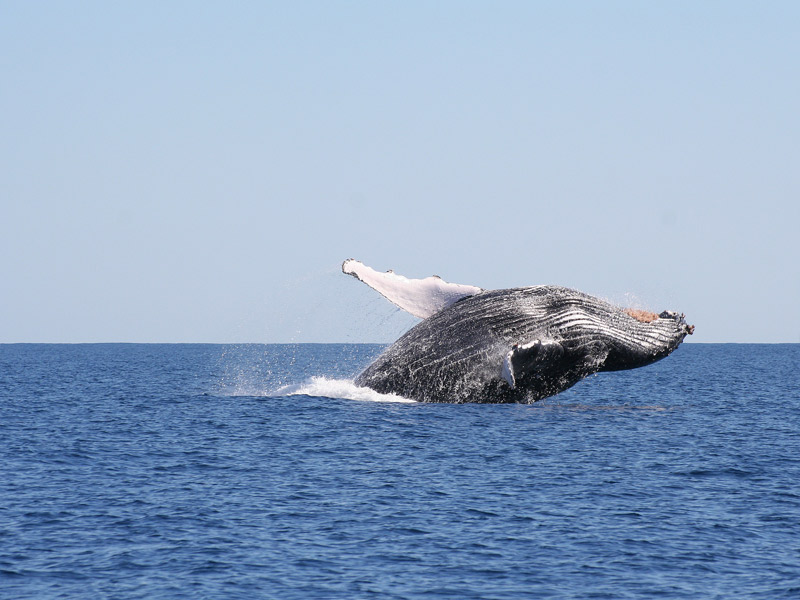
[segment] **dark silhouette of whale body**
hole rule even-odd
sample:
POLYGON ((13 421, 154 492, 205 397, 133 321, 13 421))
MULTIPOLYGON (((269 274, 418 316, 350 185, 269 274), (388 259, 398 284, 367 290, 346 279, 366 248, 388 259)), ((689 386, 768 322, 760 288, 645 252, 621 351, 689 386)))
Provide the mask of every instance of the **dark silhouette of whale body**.
MULTIPOLYGON (((626 310, 581 292, 558 286, 539 286, 489 291, 459 285, 470 293, 457 293, 420 311, 431 314, 396 341, 355 379, 355 384, 383 393, 392 393, 423 402, 531 403, 566 390, 585 377, 597 372, 623 370, 648 365, 669 355, 694 328, 686 323, 682 315, 667 310, 659 314, 626 310)), ((369 278, 388 277, 425 289, 424 281, 448 289, 449 284, 438 279, 406 280, 392 273, 378 274, 354 261, 346 261, 342 270, 366 282, 393 301, 397 285, 388 290, 369 278)), ((429 290, 423 290, 417 297, 430 297, 429 290)), ((397 303, 414 314, 414 310, 397 303)))

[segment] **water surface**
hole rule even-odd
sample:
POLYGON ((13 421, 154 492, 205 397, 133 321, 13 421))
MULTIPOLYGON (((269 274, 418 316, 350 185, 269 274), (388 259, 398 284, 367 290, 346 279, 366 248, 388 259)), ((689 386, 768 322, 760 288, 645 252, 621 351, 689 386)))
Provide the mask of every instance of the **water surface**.
POLYGON ((375 394, 360 394, 347 381, 381 349, 367 345, 0 345, 0 597, 15 598, 465 598, 799 598, 800 587, 800 345, 683 345, 670 357, 647 368, 591 377, 561 395, 533 405, 456 405, 389 402, 375 394))

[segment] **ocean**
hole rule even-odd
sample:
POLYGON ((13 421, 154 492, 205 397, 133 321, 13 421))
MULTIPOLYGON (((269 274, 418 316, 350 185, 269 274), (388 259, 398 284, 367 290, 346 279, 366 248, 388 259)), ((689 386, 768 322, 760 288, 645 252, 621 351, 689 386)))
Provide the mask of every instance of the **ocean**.
POLYGON ((418 404, 356 388, 349 380, 383 349, 376 345, 0 345, 0 598, 89 598, 464 599, 800 598, 800 345, 723 345, 686 343, 666 359, 642 369, 592 376, 564 393, 532 405, 418 404))

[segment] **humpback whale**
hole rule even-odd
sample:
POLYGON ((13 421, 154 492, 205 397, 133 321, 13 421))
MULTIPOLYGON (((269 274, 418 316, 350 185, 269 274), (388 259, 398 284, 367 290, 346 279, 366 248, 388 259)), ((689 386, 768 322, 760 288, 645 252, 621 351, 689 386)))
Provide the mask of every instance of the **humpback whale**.
POLYGON ((599 372, 629 369, 648 365, 669 355, 695 328, 685 322, 684 315, 669 310, 657 314, 639 310, 625 309, 579 291, 554 285, 544 285, 488 291, 474 286, 448 283, 437 276, 420 279, 409 279, 389 271, 382 274, 351 258, 342 264, 342 270, 370 286, 398 306, 423 320, 400 337, 355 379, 355 384, 383 393, 392 393, 422 402, 479 403, 531 403, 564 391, 589 375, 599 372))

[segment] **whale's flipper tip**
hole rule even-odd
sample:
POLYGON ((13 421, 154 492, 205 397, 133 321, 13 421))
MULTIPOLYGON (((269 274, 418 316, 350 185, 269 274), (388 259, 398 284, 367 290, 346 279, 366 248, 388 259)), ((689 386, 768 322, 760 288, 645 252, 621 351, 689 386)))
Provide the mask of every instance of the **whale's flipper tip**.
POLYGON ((357 276, 354 271, 355 263, 359 263, 354 258, 350 258, 343 261, 341 268, 343 273, 354 276, 357 276))

